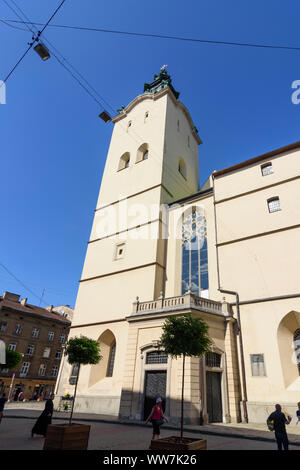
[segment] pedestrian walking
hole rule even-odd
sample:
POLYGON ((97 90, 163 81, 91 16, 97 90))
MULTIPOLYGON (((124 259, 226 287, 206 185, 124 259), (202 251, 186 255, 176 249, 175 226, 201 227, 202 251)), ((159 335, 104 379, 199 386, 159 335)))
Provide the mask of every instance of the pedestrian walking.
POLYGON ((296 411, 297 421, 296 423, 297 425, 300 421, 300 402, 298 402, 298 410, 296 411))
POLYGON ((0 423, 1 423, 3 415, 4 406, 7 400, 6 395, 7 394, 3 393, 1 398, 0 399, 0 423))
POLYGON ((54 395, 53 393, 47 401, 46 401, 44 410, 43 411, 37 420, 31 432, 31 437, 34 437, 34 434, 43 435, 45 438, 46 434, 48 425, 51 424, 53 411, 53 403, 54 395))
POLYGON ((275 411, 271 413, 267 420, 268 427, 272 421, 273 423, 273 428, 275 433, 275 437, 279 451, 281 451, 283 446, 283 450, 288 450, 289 443, 285 425, 290 424, 292 418, 290 416, 286 416, 281 410, 281 405, 276 403, 275 407, 275 411))
MULTIPOLYGON (((164 416, 162 406, 162 400, 159 396, 156 401, 156 405, 154 405, 150 414, 146 421, 146 425, 151 419, 153 430, 152 440, 154 440, 156 435, 158 439, 160 435, 160 427, 164 422, 164 421, 168 422, 167 418, 164 416)), ((149 449, 150 447, 151 449, 151 443, 150 445, 149 449)))

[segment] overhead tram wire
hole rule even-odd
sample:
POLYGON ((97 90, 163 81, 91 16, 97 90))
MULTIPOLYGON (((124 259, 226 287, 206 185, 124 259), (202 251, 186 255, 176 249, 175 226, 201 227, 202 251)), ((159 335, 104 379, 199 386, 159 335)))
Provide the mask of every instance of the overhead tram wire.
MULTIPOLYGON (((104 111, 104 105, 99 101, 95 95, 96 94, 106 105, 110 106, 106 101, 95 89, 75 67, 67 60, 49 40, 43 34, 43 41, 50 45, 50 47, 56 51, 56 55, 51 49, 51 53, 59 63, 77 82, 104 111), (88 85, 86 86, 80 81, 82 80, 88 85), (68 68, 70 67, 75 73, 75 74, 68 68), (81 80, 75 75, 76 73, 81 79, 81 80), (88 86, 92 91, 92 92, 86 87, 88 86)), ((20 23, 23 23, 32 34, 37 35, 38 31, 34 23, 32 23, 28 17, 22 9, 18 6, 14 0, 9 1, 19 10, 20 14, 5 0, 3 0, 6 4, 15 14, 20 20, 20 23), (31 27, 27 26, 31 24, 31 27)))
MULTIPOLYGON (((34 43, 39 41, 39 38, 42 33, 49 24, 50 22, 65 2, 67 0, 62 0, 62 1, 50 18, 43 26, 42 30, 38 32, 38 33, 37 37, 33 37, 31 43, 29 43, 29 46, 15 65, 10 71, 3 81, 2 80, 1 87, 4 84, 16 69, 32 47, 33 47, 34 43)), ((6 5, 10 8, 12 9, 6 0, 3 0, 6 5)))
MULTIPOLYGON (((51 48, 55 49, 57 53, 63 59, 60 59, 51 49, 51 53, 65 70, 66 70, 100 107, 104 109, 103 105, 95 95, 99 97, 109 108, 114 114, 118 113, 99 93, 83 76, 55 47, 43 34, 43 41, 50 44, 51 48), (68 67, 69 65, 86 84, 86 87, 80 80, 68 67), (91 92, 87 87, 87 86, 93 91, 91 92)), ((7 2, 6 0, 3 0, 16 15, 32 34, 37 34, 34 30, 37 30, 35 23, 31 22, 23 10, 16 4, 14 0, 10 0, 15 6, 19 10, 20 14, 11 6, 7 2), (31 29, 28 25, 32 25, 31 29), (25 22, 23 18, 27 20, 25 22)), ((168 173, 185 192, 188 186, 188 190, 193 191, 188 184, 184 184, 179 173, 175 171, 169 166, 165 166, 165 169, 168 173)), ((145 140, 133 130, 130 132, 133 132, 139 140, 137 140, 131 133, 130 136, 139 146, 145 140)), ((161 165, 160 156, 152 148, 152 157, 158 165, 161 165)), ((125 125, 120 124, 125 133, 126 132, 125 125)))
MULTIPOLYGON (((115 115, 117 112, 99 93, 85 78, 57 49, 43 34, 43 41, 50 45, 50 49, 51 53, 59 63, 89 95, 103 110, 104 108, 103 104, 98 100, 101 99, 115 115), (53 49, 57 52, 56 56, 51 49, 53 49), (75 71, 74 74, 69 68, 69 67, 75 71), (82 84, 82 79, 86 83, 82 84), (79 79, 76 74, 80 77, 79 79)), ((30 20, 22 9, 12 0, 10 0, 16 7, 19 10, 20 14, 4 0, 3 0, 11 9, 32 34, 37 34, 37 28, 30 20), (23 18, 24 18, 28 21, 24 22, 23 18), (27 25, 33 26, 31 28, 27 25)), ((165 169, 168 173, 185 192, 186 190, 186 186, 181 179, 181 175, 168 166, 165 166, 165 169)), ((134 135, 130 134, 130 137, 139 145, 145 140, 132 129, 131 131, 134 135)), ((159 166, 161 164, 160 157, 152 148, 152 157, 159 166)), ((120 124, 125 133, 126 132, 125 125, 120 124)), ((188 186, 191 191, 193 190, 188 186)))
POLYGON ((25 289, 29 292, 35 297, 41 301, 39 302, 45 303, 43 304, 48 305, 47 303, 43 301, 41 297, 39 296, 34 292, 19 279, 2 263, 0 261, 0 266, 11 276, 25 289))
MULTIPOLYGON (((143 33, 128 31, 114 30, 108 29, 77 26, 68 25, 50 24, 49 27, 61 28, 85 31, 107 33, 114 34, 125 35, 158 39, 165 39, 188 42, 198 43, 202 44, 223 45, 243 47, 259 48, 276 49, 289 50, 300 51, 300 47, 269 44, 247 43, 231 41, 211 40, 196 38, 190 38, 182 36, 178 36, 158 34, 148 33, 143 33)), ((0 21, 3 21, 15 23, 23 23, 23 21, 12 20, 5 18, 0 18, 0 21)), ((44 23, 34 22, 28 22, 29 24, 33 24, 37 26, 44 26, 44 23)))

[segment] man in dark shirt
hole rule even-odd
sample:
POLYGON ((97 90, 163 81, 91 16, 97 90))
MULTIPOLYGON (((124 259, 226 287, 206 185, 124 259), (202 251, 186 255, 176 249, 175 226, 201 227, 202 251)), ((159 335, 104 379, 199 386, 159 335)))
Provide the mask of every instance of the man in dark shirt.
POLYGON ((1 423, 3 415, 4 406, 7 400, 6 395, 4 392, 2 395, 2 398, 0 398, 0 423, 1 423))
POLYGON ((291 420, 290 416, 286 417, 286 416, 281 410, 281 405, 277 404, 275 406, 275 412, 271 413, 267 420, 268 426, 270 422, 273 421, 274 430, 278 448, 281 452, 283 446, 284 450, 288 450, 288 438, 285 425, 290 424, 291 420))

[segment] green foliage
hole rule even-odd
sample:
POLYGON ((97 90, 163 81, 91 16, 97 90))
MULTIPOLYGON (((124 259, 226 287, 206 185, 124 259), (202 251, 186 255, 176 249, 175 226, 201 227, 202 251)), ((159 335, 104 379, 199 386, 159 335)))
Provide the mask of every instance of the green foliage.
POLYGON ((211 341, 208 335, 208 326, 202 319, 193 317, 189 313, 182 316, 171 316, 167 318, 163 326, 163 333, 160 340, 161 346, 164 348, 165 352, 175 358, 182 355, 199 357, 209 351, 211 346, 211 341))
POLYGON ((103 358, 100 354, 99 345, 98 341, 82 336, 80 337, 75 337, 68 340, 65 350, 64 354, 68 356, 68 362, 71 364, 96 364, 103 358))
POLYGON ((0 370, 5 369, 14 369, 22 360, 22 355, 16 351, 14 351, 8 350, 6 347, 6 364, 0 364, 0 370))

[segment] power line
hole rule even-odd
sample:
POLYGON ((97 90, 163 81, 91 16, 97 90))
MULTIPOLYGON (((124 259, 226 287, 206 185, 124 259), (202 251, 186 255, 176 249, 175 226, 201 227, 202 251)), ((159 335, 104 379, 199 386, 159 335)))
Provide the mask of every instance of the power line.
MULTIPOLYGON (((95 95, 99 97, 111 110, 114 114, 116 111, 98 92, 83 76, 76 68, 69 63, 59 51, 55 48, 53 44, 43 36, 44 42, 49 43, 51 47, 55 49, 60 56, 61 56, 62 60, 50 50, 52 54, 64 69, 68 71, 68 72, 90 96, 94 101, 104 109, 103 105, 99 101, 95 95), (92 92, 88 89, 76 75, 70 70, 66 64, 68 64, 76 73, 87 85, 92 91, 92 92)), ((14 8, 9 5, 6 0, 3 0, 11 10, 12 10, 25 26, 27 26, 28 30, 34 34, 37 33, 27 25, 30 24, 36 30, 36 23, 31 22, 22 9, 18 6, 14 0, 10 0, 20 12, 22 16, 17 13, 14 8), (23 17, 24 18, 28 21, 24 21, 23 17)), ((180 175, 171 168, 166 165, 165 169, 169 174, 184 191, 186 191, 186 187, 181 180, 180 175)), ((133 132, 139 140, 137 140, 132 134, 131 137, 138 145, 145 140, 139 135, 134 130, 133 132)), ((152 158, 155 160, 157 164, 161 165, 160 157, 153 148, 152 153, 153 151, 152 158)), ((120 125, 126 133, 125 126, 120 123, 120 125)), ((192 189, 187 185, 190 190, 192 189)))
MULTIPOLYGON (((300 47, 269 44, 247 43, 231 41, 210 40, 197 38, 190 38, 182 36, 165 35, 161 34, 147 33, 143 33, 128 31, 114 30, 110 29, 96 28, 80 26, 65 25, 53 24, 48 25, 52 27, 70 29, 85 31, 97 32, 133 36, 173 40, 206 44, 223 45, 235 46, 244 47, 261 48, 276 49, 291 50, 300 51, 300 47)), ((3 21, 15 23, 23 23, 23 21, 20 21, 3 18, 0 21, 3 21)), ((27 22, 30 24, 38 26, 44 26, 44 23, 34 22, 27 22)))
MULTIPOLYGON (((40 36, 61 7, 65 2, 67 0, 63 0, 60 4, 56 9, 47 22, 43 26, 42 30, 38 32, 37 36, 32 38, 32 41, 27 49, 21 57, 2 82, 1 86, 3 86, 3 83, 5 83, 15 70, 33 46, 35 42, 39 41, 40 36)), ((6 5, 14 11, 12 7, 8 4, 6 0, 3 0, 6 5)), ((15 12, 19 18, 21 17, 15 12)), ((26 21, 22 23, 26 24, 26 21)))
POLYGON ((47 303, 43 301, 41 297, 39 296, 28 287, 19 279, 2 263, 0 261, 0 266, 11 276, 25 289, 32 294, 32 295, 40 300, 40 302, 45 303, 43 304, 48 305, 47 303))

